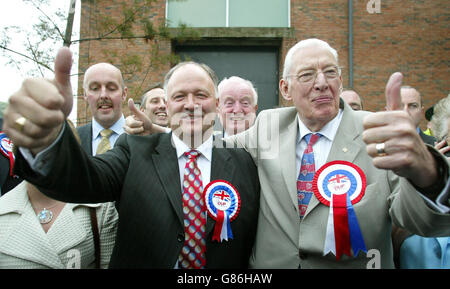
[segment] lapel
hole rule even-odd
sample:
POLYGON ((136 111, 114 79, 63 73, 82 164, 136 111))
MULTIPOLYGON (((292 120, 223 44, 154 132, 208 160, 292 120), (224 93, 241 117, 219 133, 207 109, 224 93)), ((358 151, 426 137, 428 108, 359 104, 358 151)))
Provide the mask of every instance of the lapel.
MULTIPOLYGON (((50 241, 52 246, 56 251, 59 254, 66 251, 71 248, 76 246, 87 238, 87 233, 85 227, 79 222, 74 213, 74 209, 80 204, 73 204, 67 203, 47 233, 47 235, 50 241)), ((94 207, 100 205, 94 205, 82 205, 86 207, 89 206, 94 207)))
MULTIPOLYGON (((297 115, 298 114, 294 113, 294 120, 289 123, 286 130, 280 130, 280 156, 279 160, 280 162, 279 166, 281 167, 282 173, 287 190, 293 204, 298 212, 297 182, 296 169, 296 148, 297 142, 298 124, 298 120, 297 115)), ((286 209, 293 208, 290 204, 286 209)))
POLYGON ((12 212, 16 212, 21 215, 12 227, 8 230, 0 243, 0 252, 11 256, 41 264, 54 269, 60 269, 64 267, 56 251, 42 228, 28 199, 25 182, 23 182, 7 194, 11 198, 7 201, 12 204, 16 204, 16 208, 10 208, 12 212))
POLYGON ((155 149, 158 154, 152 154, 152 158, 154 163, 155 169, 165 192, 167 194, 171 204, 179 220, 180 224, 184 227, 184 223, 183 206, 178 161, 175 148, 171 141, 171 137, 172 133, 168 134, 161 134, 159 142, 155 149))
MULTIPOLYGON (((362 134, 361 127, 356 126, 356 121, 360 119, 350 108, 347 104, 343 104, 341 99, 341 105, 343 105, 343 114, 341 122, 337 131, 329 154, 327 159, 327 163, 331 161, 338 160, 342 160, 347 161, 353 163, 354 160, 359 153, 364 147, 355 140, 362 134)), ((312 211, 320 202, 314 195, 311 199, 304 217, 306 217, 310 211, 312 211)))
POLYGON ((81 143, 81 145, 87 154, 92 155, 92 133, 93 135, 92 128, 92 122, 89 123, 83 126, 77 128, 78 133, 80 137, 81 143))
MULTIPOLYGON (((235 163, 231 161, 231 155, 227 149, 223 147, 221 148, 213 147, 212 153, 211 172, 210 181, 219 180, 217 179, 225 180, 230 183, 234 185, 233 183, 233 179, 235 168, 235 163)), ((214 228, 215 222, 212 218, 207 218, 206 229, 206 235, 208 235, 212 230, 214 228)), ((207 184, 203 184, 204 189, 207 184)))

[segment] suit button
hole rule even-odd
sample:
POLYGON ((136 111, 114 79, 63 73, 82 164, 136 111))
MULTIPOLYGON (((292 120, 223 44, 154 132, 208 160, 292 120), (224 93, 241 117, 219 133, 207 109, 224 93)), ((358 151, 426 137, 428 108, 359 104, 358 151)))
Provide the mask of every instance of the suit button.
POLYGON ((300 259, 307 259, 308 255, 309 254, 304 253, 300 251, 299 250, 299 255, 300 259))
POLYGON ((184 240, 184 235, 180 234, 177 236, 177 241, 179 242, 183 242, 184 240))

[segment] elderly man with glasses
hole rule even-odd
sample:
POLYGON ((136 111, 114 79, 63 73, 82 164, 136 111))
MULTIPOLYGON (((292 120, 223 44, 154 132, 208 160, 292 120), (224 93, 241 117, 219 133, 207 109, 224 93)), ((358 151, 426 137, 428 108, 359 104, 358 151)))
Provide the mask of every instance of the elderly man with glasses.
POLYGON ((389 105, 394 111, 375 113, 353 110, 339 96, 342 90, 342 81, 337 52, 326 42, 316 39, 307 39, 298 43, 289 50, 286 56, 280 90, 285 99, 293 102, 294 107, 262 111, 253 126, 243 133, 230 137, 234 142, 245 147, 257 163, 261 189, 260 211, 255 244, 251 262, 253 268, 394 268, 390 234, 392 223, 422 235, 444 236, 450 234, 450 215, 448 185, 448 164, 444 157, 432 147, 428 147, 422 142, 408 113, 401 110, 400 88, 402 76, 399 72, 392 75, 386 86, 386 97, 389 105))

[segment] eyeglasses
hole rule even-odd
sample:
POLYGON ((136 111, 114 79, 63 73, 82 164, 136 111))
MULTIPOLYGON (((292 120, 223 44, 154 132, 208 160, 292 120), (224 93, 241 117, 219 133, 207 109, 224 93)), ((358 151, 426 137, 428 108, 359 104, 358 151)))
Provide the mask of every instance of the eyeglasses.
POLYGON ((333 80, 339 77, 340 73, 340 68, 336 66, 331 66, 321 70, 323 69, 319 70, 310 69, 301 71, 297 74, 286 75, 289 77, 295 76, 298 82, 303 83, 310 83, 314 81, 319 73, 322 72, 327 80, 333 80))

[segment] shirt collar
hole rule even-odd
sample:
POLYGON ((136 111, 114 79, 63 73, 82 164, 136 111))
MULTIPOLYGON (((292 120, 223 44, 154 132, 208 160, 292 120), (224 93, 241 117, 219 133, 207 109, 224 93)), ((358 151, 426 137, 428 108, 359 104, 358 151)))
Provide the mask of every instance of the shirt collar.
MULTIPOLYGON (((123 127, 125 123, 125 119, 123 115, 121 115, 121 117, 108 129, 110 129, 115 133, 119 135, 120 135, 124 132, 123 127)), ((93 117, 92 122, 92 127, 93 135, 93 139, 97 138, 102 130, 106 128, 102 127, 93 117)))
MULTIPOLYGON (((319 131, 313 133, 319 133, 323 136, 325 136, 328 140, 333 141, 337 131, 342 118, 343 112, 342 108, 341 110, 340 108, 338 114, 319 131)), ((300 142, 303 138, 305 136, 310 133, 312 133, 303 123, 300 118, 298 114, 297 113, 298 124, 297 143, 301 143, 300 142)))
MULTIPOLYGON (((209 138, 198 147, 195 149, 199 152, 211 162, 212 156, 213 135, 212 137, 212 134, 209 138)), ((177 154, 177 158, 180 158, 184 153, 189 151, 191 150, 179 137, 172 133, 172 139, 173 143, 175 146, 177 154)))

